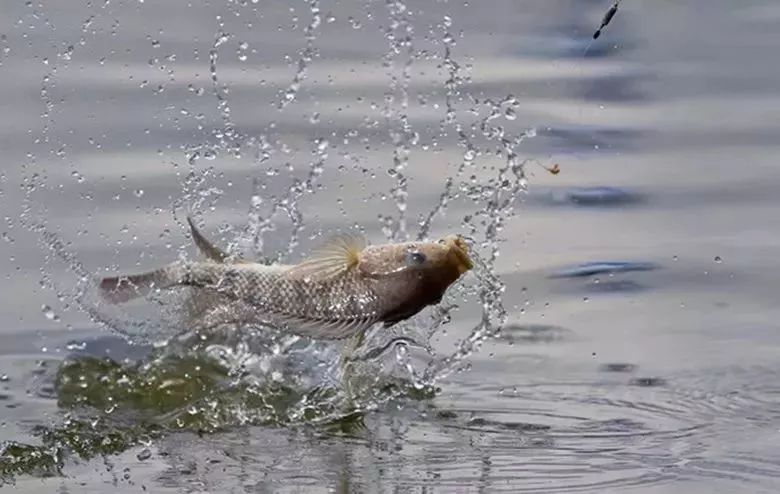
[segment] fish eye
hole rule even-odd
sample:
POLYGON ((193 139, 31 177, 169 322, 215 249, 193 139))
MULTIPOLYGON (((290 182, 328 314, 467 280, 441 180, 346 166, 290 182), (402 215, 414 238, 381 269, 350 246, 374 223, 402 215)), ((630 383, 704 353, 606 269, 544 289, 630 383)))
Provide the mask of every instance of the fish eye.
POLYGON ((407 264, 412 265, 420 265, 426 262, 427 258, 424 254, 418 251, 408 251, 405 256, 407 264))

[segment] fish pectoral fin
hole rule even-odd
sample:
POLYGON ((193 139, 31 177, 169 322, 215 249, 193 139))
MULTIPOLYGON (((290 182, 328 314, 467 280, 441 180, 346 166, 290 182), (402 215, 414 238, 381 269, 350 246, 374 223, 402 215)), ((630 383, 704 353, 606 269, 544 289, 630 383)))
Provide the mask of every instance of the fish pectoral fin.
POLYGON ((324 279, 332 277, 357 266, 360 259, 360 253, 365 249, 367 242, 362 235, 346 233, 334 236, 321 246, 315 249, 309 257, 292 268, 288 273, 294 277, 309 277, 319 279, 324 279))
POLYGON ((198 248, 205 256, 213 261, 220 263, 225 263, 229 262, 236 263, 246 263, 247 261, 240 259, 231 259, 230 255, 210 242, 197 228, 194 222, 190 216, 187 216, 187 221, 190 227, 192 237, 194 242, 198 248))

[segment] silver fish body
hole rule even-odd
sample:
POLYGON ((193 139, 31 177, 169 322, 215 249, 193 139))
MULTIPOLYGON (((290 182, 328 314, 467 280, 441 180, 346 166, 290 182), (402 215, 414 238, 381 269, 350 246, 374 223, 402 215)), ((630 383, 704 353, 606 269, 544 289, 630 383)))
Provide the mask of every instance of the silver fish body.
POLYGON ((153 290, 184 286, 196 287, 242 303, 252 311, 257 319, 288 327, 291 332, 305 336, 322 339, 344 339, 381 322, 390 326, 417 313, 425 307, 439 302, 447 288, 471 267, 464 245, 457 237, 450 237, 439 243, 409 243, 367 247, 356 237, 338 237, 327 244, 306 261, 296 265, 266 265, 242 261, 234 263, 226 262, 227 256, 207 241, 191 223, 195 242, 211 261, 174 263, 150 273, 104 279, 101 284, 104 295, 111 302, 123 302, 153 290))
POLYGON ((377 288, 372 282, 350 272, 324 279, 312 279, 296 275, 292 267, 270 267, 254 264, 223 265, 211 263, 194 263, 182 267, 179 282, 174 284, 210 289, 231 299, 239 300, 253 307, 260 317, 265 316, 273 322, 286 324, 300 334, 326 339, 341 339, 383 320, 387 311, 387 301, 378 295, 377 288))

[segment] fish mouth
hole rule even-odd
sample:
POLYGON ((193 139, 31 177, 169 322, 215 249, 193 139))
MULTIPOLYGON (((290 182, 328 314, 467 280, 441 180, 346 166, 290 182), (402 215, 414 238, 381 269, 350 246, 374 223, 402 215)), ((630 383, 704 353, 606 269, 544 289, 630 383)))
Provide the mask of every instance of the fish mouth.
POLYGON ((457 235, 452 235, 445 237, 444 244, 449 248, 450 257, 456 266, 460 275, 468 271, 473 268, 473 262, 468 254, 468 246, 464 239, 457 235))

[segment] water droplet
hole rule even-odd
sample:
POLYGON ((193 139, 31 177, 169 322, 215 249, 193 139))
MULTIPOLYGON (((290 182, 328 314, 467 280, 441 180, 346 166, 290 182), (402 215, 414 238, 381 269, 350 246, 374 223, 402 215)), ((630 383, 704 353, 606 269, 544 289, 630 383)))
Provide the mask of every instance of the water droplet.
POLYGON ((216 40, 214 44, 214 48, 217 48, 228 41, 230 39, 230 35, 225 33, 220 33, 216 40))
POLYGON ((715 256, 714 260, 716 263, 720 263, 722 262, 722 258, 719 256, 715 256))
POLYGON ((144 461, 150 458, 152 455, 151 451, 147 448, 142 449, 137 455, 137 459, 140 461, 144 461))
POLYGON ((49 320, 53 320, 57 319, 57 316, 51 307, 45 304, 41 306, 41 310, 45 317, 49 320))
POLYGON ((142 189, 135 189, 133 192, 134 196, 137 198, 141 198, 144 194, 144 190, 142 189))
POLYGON ((83 351, 86 347, 86 342, 83 342, 71 341, 66 344, 66 349, 69 351, 83 351))
POLYGON ((69 45, 61 56, 63 60, 69 61, 71 60, 74 49, 74 45, 69 45))
POLYGON ((241 42, 238 47, 237 51, 237 55, 238 59, 242 62, 247 60, 247 56, 246 52, 249 48, 249 44, 246 42, 241 42))
POLYGON ((506 119, 512 121, 516 119, 517 117, 516 113, 515 113, 514 109, 508 107, 505 111, 504 116, 506 119))

